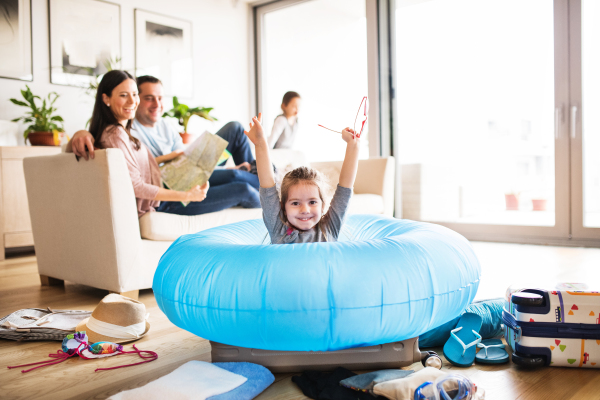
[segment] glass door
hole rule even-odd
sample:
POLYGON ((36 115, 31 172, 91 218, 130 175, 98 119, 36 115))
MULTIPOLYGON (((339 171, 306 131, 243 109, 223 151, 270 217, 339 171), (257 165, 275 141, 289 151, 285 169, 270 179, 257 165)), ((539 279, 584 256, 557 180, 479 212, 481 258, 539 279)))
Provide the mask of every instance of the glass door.
POLYGON ((600 54, 598 50, 600 46, 600 2, 596 0, 571 0, 570 9, 571 106, 570 110, 571 124, 570 128, 572 165, 572 234, 574 238, 600 238, 600 111, 600 54))
MULTIPOLYGON (((367 69, 367 24, 365 0, 316 0, 310 1, 286 0, 271 3, 256 8, 257 49, 258 107, 263 114, 263 124, 269 134, 275 117, 282 113, 281 106, 283 94, 289 91, 297 91, 302 98, 298 119, 299 128, 298 137, 294 144, 294 149, 303 151, 310 161, 332 161, 343 160, 346 149, 337 133, 318 127, 319 124, 339 131, 353 123, 362 98, 368 94, 369 78, 367 69)), ((369 158, 368 126, 365 126, 361 139, 361 158, 369 158)))
POLYGON ((393 19, 395 46, 394 153, 401 162, 402 186, 402 217, 444 224, 472 239, 530 237, 567 237, 569 233, 568 39, 567 0, 454 0, 397 0, 393 19))

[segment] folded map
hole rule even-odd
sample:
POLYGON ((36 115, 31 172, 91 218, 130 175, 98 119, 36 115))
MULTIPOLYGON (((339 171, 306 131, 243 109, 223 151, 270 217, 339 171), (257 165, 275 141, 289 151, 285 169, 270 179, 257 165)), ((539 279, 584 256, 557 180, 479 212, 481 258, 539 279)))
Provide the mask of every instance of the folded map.
MULTIPOLYGON (((206 131, 195 140, 195 141, 188 145, 183 154, 164 164, 160 168, 162 179, 165 186, 172 190, 183 191, 187 191, 197 185, 201 186, 206 183, 225 152, 228 142, 220 137, 206 131)), ((186 205, 189 203, 182 203, 186 205)))

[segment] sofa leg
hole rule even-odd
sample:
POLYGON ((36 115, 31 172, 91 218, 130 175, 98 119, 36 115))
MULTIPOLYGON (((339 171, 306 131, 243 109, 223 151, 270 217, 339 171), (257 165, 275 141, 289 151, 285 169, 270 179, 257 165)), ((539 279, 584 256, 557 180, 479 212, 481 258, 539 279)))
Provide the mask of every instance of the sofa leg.
POLYGON ((40 274, 40 279, 42 287, 43 286, 64 286, 64 280, 63 280, 40 274))
POLYGON ((125 297, 128 297, 135 300, 138 300, 139 296, 139 290, 134 290, 132 291, 122 292, 110 291, 108 292, 119 294, 125 297))

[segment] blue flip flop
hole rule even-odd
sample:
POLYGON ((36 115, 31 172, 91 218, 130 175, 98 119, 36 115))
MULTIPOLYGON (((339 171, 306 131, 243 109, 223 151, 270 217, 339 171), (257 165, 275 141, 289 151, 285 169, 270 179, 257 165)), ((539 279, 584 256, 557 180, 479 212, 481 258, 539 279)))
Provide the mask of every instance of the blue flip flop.
POLYGON ((476 353, 476 345, 481 342, 481 335, 478 333, 482 325, 482 318, 478 315, 471 313, 466 313, 461 316, 455 329, 451 330, 451 336, 445 344, 443 348, 443 353, 446 358, 451 364, 462 367, 468 367, 472 365, 475 359, 476 353))
POLYGON ((498 364, 505 363, 509 361, 509 356, 505 349, 505 346, 500 339, 486 339, 477 344, 477 346, 480 350, 477 353, 475 358, 476 362, 484 364, 498 364))

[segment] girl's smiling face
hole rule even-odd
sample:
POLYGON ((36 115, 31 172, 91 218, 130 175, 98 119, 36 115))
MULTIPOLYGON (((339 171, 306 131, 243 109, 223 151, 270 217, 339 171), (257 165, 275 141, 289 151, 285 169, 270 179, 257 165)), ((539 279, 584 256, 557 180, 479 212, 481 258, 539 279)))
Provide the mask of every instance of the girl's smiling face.
POLYGON ((124 124, 129 120, 134 118, 136 110, 139 104, 139 99, 137 85, 132 79, 126 79, 113 89, 110 97, 103 93, 103 100, 106 105, 109 106, 113 114, 119 123, 124 124))
POLYGON ((308 230, 315 226, 320 221, 323 211, 324 204, 320 196, 318 186, 308 183, 302 183, 290 187, 288 194, 288 198, 285 204, 285 210, 288 222, 299 230, 308 230))

